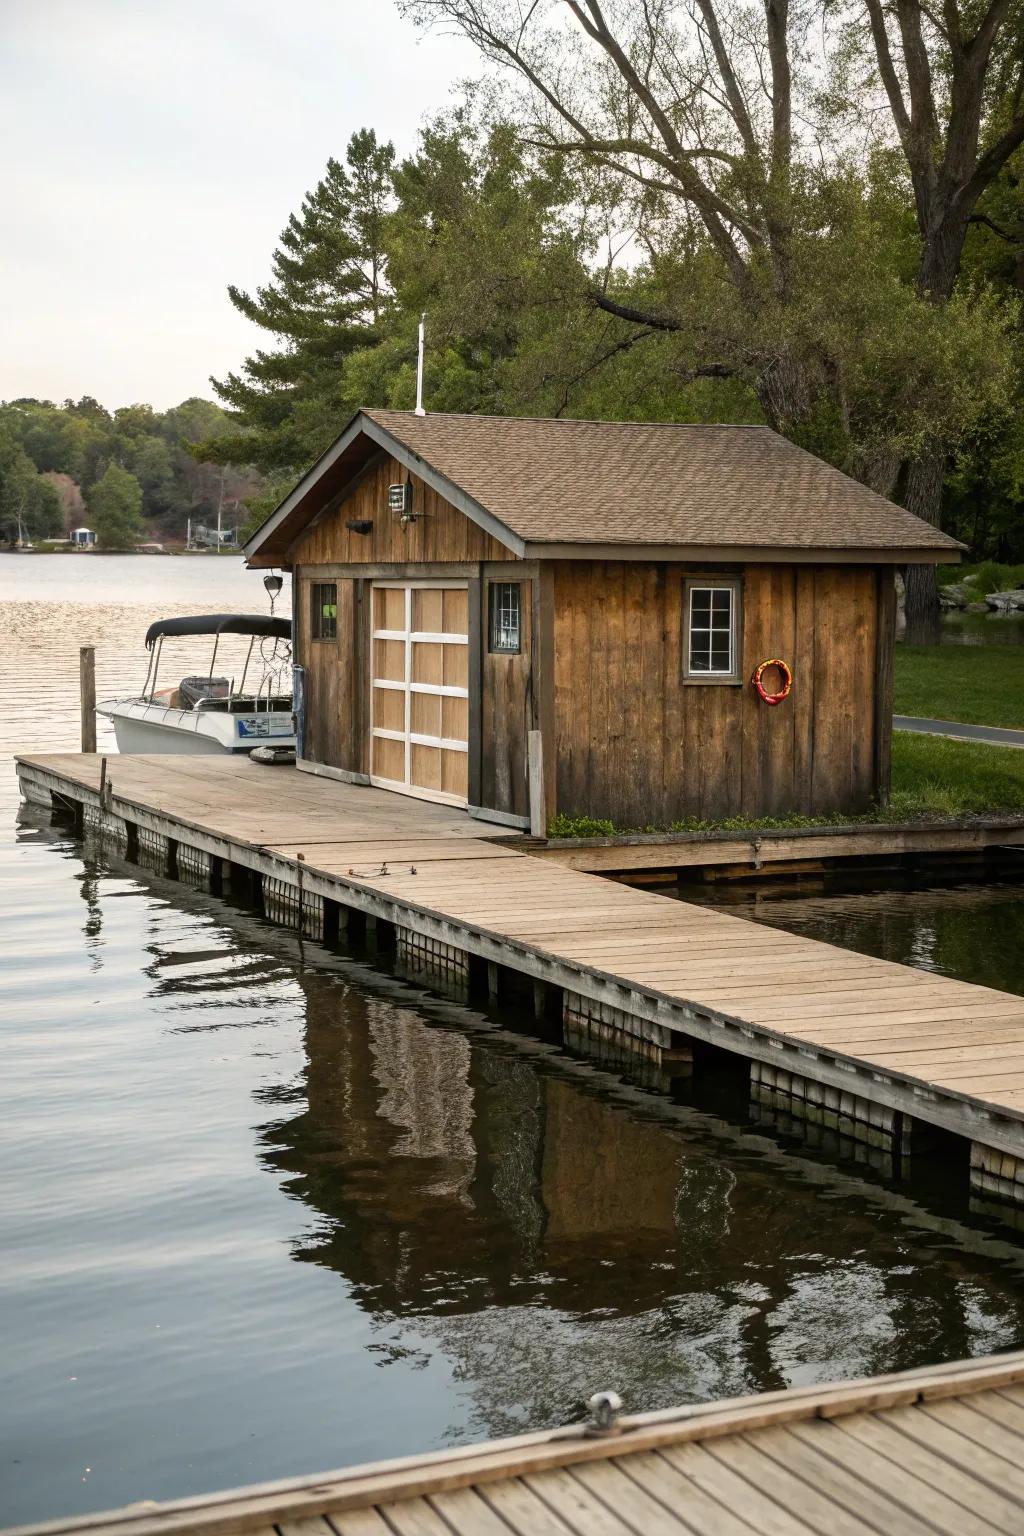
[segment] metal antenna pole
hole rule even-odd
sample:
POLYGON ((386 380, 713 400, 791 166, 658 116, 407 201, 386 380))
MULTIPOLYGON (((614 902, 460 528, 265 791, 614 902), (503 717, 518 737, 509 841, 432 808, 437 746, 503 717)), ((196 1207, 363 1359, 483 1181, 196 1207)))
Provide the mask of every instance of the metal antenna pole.
POLYGON ((426 414, 423 404, 423 382, 425 319, 425 311, 421 316, 418 331, 417 388, 415 414, 422 417, 426 414))

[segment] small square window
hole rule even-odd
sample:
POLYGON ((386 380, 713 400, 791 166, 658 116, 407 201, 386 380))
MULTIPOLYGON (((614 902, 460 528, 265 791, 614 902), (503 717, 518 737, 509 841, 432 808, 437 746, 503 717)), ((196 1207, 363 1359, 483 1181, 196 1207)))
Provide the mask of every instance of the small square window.
POLYGON ((310 630, 313 640, 335 640, 337 636, 337 590, 336 583, 312 583, 311 588, 310 630))
POLYGON ((522 591, 521 583, 490 583, 489 592, 489 651, 514 654, 521 652, 521 613, 522 591))
POLYGON ((737 681, 739 664, 739 582, 694 579, 686 582, 685 592, 684 677, 696 681, 737 681))

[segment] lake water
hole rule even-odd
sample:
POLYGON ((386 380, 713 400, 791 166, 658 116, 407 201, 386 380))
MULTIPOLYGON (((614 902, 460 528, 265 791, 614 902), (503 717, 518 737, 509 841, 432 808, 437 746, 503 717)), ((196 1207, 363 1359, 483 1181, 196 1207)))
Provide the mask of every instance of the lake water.
MULTIPOLYGON (((0 1525, 283 1476, 575 1419, 590 1391, 614 1385, 632 1410, 904 1367, 1024 1345, 1024 1247, 968 1216, 963 1191, 908 1190, 784 1147, 745 1121, 742 1099, 725 1088, 693 1105, 638 1091, 500 1018, 431 998, 358 957, 305 944, 246 913, 104 856, 18 804, 9 755, 17 748, 76 748, 78 645, 97 643, 101 693, 137 688, 145 669, 141 639, 150 618, 173 612, 266 607, 261 581, 228 559, 0 556, 2 817, 0 959, 0 1525)), ((941 891, 833 909, 821 895, 758 916, 831 925, 828 936, 1022 991, 1020 911, 1011 888, 941 891)))

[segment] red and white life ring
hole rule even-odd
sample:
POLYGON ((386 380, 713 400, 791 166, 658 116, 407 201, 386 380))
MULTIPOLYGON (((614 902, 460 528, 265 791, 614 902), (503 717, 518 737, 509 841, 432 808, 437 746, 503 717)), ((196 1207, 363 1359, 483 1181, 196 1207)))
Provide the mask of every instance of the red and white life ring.
POLYGON ((756 669, 751 679, 752 684, 762 701, 771 706, 777 705, 787 698, 792 686, 793 678, 791 669, 785 661, 778 658, 771 658, 762 662, 756 669), (772 667, 779 669, 782 676, 782 688, 769 694, 762 682, 763 674, 772 667))

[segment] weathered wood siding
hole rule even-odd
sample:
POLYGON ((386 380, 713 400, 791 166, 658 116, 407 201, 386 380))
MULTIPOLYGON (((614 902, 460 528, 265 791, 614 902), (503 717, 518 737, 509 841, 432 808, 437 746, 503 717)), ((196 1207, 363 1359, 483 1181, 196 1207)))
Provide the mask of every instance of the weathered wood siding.
POLYGON ((390 457, 383 456, 369 467, 363 476, 343 499, 332 503, 298 539, 289 554, 295 565, 461 562, 516 559, 512 553, 390 457), (388 486, 412 479, 415 521, 403 527, 396 514, 388 510, 388 486), (369 534, 354 533, 345 527, 348 520, 369 520, 373 526, 369 534))
POLYGON ((876 697, 876 671, 891 677, 883 662, 889 640, 878 632, 879 596, 889 581, 872 568, 850 566, 750 565, 742 569, 741 685, 685 683, 682 676, 684 566, 593 562, 554 563, 556 809, 567 814, 609 817, 622 826, 666 825, 679 818, 865 810, 888 771, 888 745, 880 727, 889 705, 876 697), (789 661, 795 678, 789 699, 775 708, 760 702, 748 681, 757 663, 774 655, 789 661))
MULTIPOLYGON (((522 648, 519 654, 492 653, 489 649, 489 582, 485 579, 480 583, 482 600, 480 636, 482 646, 480 727, 481 745, 481 806, 524 818, 530 814, 527 767, 528 734, 532 726, 532 582, 522 580, 522 648)), ((497 579, 517 580, 514 568, 497 579)))
POLYGON ((306 669, 307 689, 304 755, 307 760, 355 772, 366 772, 365 708, 367 691, 362 675, 365 668, 368 582, 334 577, 337 590, 337 636, 335 640, 312 640, 310 618, 312 584, 324 579, 315 568, 298 570, 295 593, 296 637, 296 658, 306 669))

